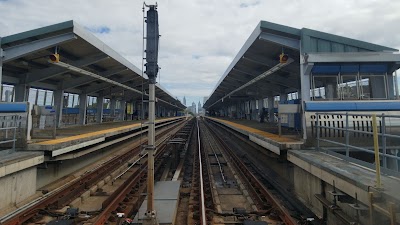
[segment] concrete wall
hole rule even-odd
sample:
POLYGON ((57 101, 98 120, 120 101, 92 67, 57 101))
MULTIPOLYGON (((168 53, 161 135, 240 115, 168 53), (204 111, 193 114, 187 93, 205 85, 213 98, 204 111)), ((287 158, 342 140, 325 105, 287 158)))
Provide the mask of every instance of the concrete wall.
MULTIPOLYGON (((295 192, 299 200, 301 201, 311 210, 319 217, 322 218, 323 214, 323 206, 315 196, 315 194, 322 194, 322 181, 323 183, 324 191, 326 194, 326 198, 329 202, 334 203, 334 197, 329 192, 333 191, 333 186, 324 181, 308 172, 297 166, 294 166, 294 184, 295 192)), ((341 208, 343 212, 347 214, 351 218, 355 219, 356 213, 354 209, 350 207, 348 203, 342 202, 337 201, 337 206, 341 208)), ((347 224, 340 220, 331 212, 327 209, 327 225, 343 225, 347 224)), ((360 219, 361 224, 368 224, 369 217, 367 213, 367 215, 360 215, 359 219, 360 219)), ((387 224, 385 220, 383 220, 387 218, 376 218, 376 224, 387 224)), ((336 189, 338 191, 342 191, 337 188, 336 189)))
POLYGON ((294 184, 295 192, 299 199, 301 201, 311 210, 318 216, 322 218, 323 211, 323 207, 321 203, 314 197, 314 194, 321 194, 321 183, 320 179, 316 177, 299 167, 295 166, 294 169, 294 184))
POLYGON ((25 169, 8 175, 0 178, 0 210, 15 206, 24 200, 31 196, 35 194, 36 190, 36 177, 37 171, 36 167, 30 167, 32 168, 25 169))
POLYGON ((38 169, 37 174, 37 184, 36 186, 38 189, 48 184, 72 173, 90 164, 95 162, 105 155, 106 153, 105 151, 98 151, 75 159, 65 160, 47 164, 47 168, 38 169))

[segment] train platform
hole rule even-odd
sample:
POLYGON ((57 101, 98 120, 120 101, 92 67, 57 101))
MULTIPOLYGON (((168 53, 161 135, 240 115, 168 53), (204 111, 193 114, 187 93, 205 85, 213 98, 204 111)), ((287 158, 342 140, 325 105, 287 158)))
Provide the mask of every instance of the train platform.
POLYGON ((375 170, 347 161, 324 152, 311 150, 292 150, 287 152, 287 159, 294 164, 307 172, 333 186, 333 181, 336 188, 355 198, 355 194, 356 192, 359 201, 366 205, 370 204, 368 193, 372 192, 376 198, 378 196, 396 205, 400 205, 400 195, 398 195, 398 191, 400 188, 400 178, 393 176, 382 174, 381 177, 382 189, 376 189, 376 175, 375 170))
POLYGON ((276 124, 268 123, 261 123, 257 121, 252 120, 234 119, 225 118, 205 117, 205 118, 221 124, 242 134, 248 136, 250 140, 267 149, 271 151, 276 154, 280 155, 290 149, 300 149, 304 142, 300 138, 296 137, 296 132, 286 128, 282 128, 284 135, 278 136, 278 128, 276 124))
MULTIPOLYGON (((41 139, 35 139, 27 146, 27 150, 48 152, 51 157, 55 157, 93 145, 101 143, 107 140, 120 135, 124 135, 122 138, 126 139, 139 134, 141 127, 146 129, 147 125, 144 120, 141 126, 142 121, 123 121, 119 122, 114 122, 81 126, 77 126, 57 129, 57 135, 55 139, 49 139, 45 140, 41 139)), ((165 118, 156 120, 156 127, 163 124, 172 123, 182 119, 185 117, 174 117, 170 118, 165 118)), ((86 153, 94 151, 96 149, 93 149, 86 153)), ((73 156, 78 158, 78 155, 73 156)))
POLYGON ((43 163, 44 159, 43 153, 41 152, 28 152, 24 151, 22 152, 11 152, 13 153, 5 152, 0 152, 0 178, 16 172, 22 170, 38 165, 38 164, 43 163))

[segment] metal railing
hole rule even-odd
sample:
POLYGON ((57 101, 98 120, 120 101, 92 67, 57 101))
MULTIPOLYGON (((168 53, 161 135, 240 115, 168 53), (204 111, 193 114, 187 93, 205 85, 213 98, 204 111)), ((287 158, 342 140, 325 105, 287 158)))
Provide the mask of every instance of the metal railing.
POLYGON ((0 150, 16 151, 15 150, 17 138, 17 134, 18 124, 17 119, 20 117, 17 115, 6 115, 4 116, 0 116, 1 118, 2 124, 0 127, 0 146, 1 146, 0 150))
POLYGON ((31 132, 32 138, 50 138, 55 139, 57 131, 56 130, 57 127, 56 120, 57 119, 55 114, 51 114, 47 115, 33 115, 32 118, 32 130, 31 132))
POLYGON ((380 170, 380 163, 382 160, 382 168, 386 171, 393 171, 399 174, 400 157, 398 155, 400 151, 400 116, 380 114, 381 115, 371 114, 339 113, 315 113, 315 117, 314 126, 316 130, 317 150, 325 150, 329 153, 335 153, 342 152, 339 154, 335 154, 343 158, 373 168, 378 171, 380 170), (375 159, 373 161, 369 160, 364 161, 351 156, 356 152, 362 152, 372 154, 368 157, 375 159), (387 164, 390 159, 392 163, 391 167, 387 164), (387 144, 389 139, 391 144, 387 144), (325 142, 323 146, 321 142, 325 142))

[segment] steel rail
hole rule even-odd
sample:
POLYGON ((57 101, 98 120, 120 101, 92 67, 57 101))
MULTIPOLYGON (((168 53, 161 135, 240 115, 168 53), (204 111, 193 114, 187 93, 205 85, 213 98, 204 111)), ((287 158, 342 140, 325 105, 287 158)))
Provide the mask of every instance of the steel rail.
POLYGON ((206 138, 209 141, 207 142, 211 149, 216 160, 219 167, 220 174, 224 183, 227 183, 222 167, 221 163, 220 162, 219 158, 215 150, 213 145, 212 145, 210 141, 211 139, 209 135, 209 133, 204 133, 206 138))
POLYGON ((291 215, 287 208, 285 208, 279 200, 266 188, 264 186, 252 172, 248 168, 242 161, 227 145, 213 130, 209 128, 206 123, 206 126, 214 135, 223 148, 221 149, 226 152, 229 156, 236 168, 243 173, 245 179, 249 185, 257 189, 263 197, 265 197, 271 205, 272 205, 280 212, 279 216, 283 222, 287 225, 296 225, 299 223, 291 215))
MULTIPOLYGON (((123 163, 127 161, 140 153, 140 145, 146 142, 146 138, 141 141, 143 142, 135 141, 135 147, 133 149, 113 158, 99 166, 85 173, 80 177, 48 194, 43 198, 36 201, 32 204, 28 204, 26 207, 18 209, 12 213, 9 214, 0 219, 0 225, 18 225, 23 223, 28 220, 41 209, 48 208, 59 208, 64 206, 86 191, 104 177, 123 163)), ((167 134, 170 129, 167 129, 156 136, 162 136, 167 134)))
MULTIPOLYGON (((121 185, 103 202, 102 207, 103 209, 101 213, 97 216, 95 220, 92 224, 95 225, 102 225, 106 223, 110 217, 113 211, 115 211, 118 206, 132 189, 139 181, 142 177, 146 176, 147 172, 147 158, 132 175, 121 185)), ((161 150, 157 152, 155 158, 159 161, 160 157, 164 152, 166 147, 164 143, 161 150)), ((142 185, 147 185, 144 181, 142 185)), ((157 164, 160 166, 160 163, 157 164)))
POLYGON ((199 123, 197 119, 196 120, 197 130, 198 148, 199 166, 200 185, 200 191, 201 209, 201 224, 203 225, 207 225, 206 216, 205 202, 204 191, 204 186, 202 170, 202 166, 201 149, 201 145, 200 134, 199 123))
MULTIPOLYGON (((121 185, 103 202, 102 207, 102 212, 97 216, 92 224, 95 225, 100 225, 105 224, 112 215, 112 213, 116 210, 118 206, 133 188, 138 183, 141 178, 146 176, 147 172, 147 159, 144 160, 136 171, 121 185)), ((156 144, 156 147, 159 147, 155 154, 155 158, 157 167, 156 170, 158 170, 162 163, 158 163, 166 149, 166 145, 168 138, 166 138, 156 144)), ((183 127, 182 125, 172 131, 175 133, 183 127)), ((134 203, 139 206, 141 205, 137 204, 139 200, 134 203)), ((143 185, 146 185, 146 182, 143 182, 143 185)))

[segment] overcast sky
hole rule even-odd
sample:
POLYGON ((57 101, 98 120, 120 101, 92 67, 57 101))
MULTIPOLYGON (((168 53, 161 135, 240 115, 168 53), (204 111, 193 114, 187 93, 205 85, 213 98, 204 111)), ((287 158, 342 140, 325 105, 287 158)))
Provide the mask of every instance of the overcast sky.
MULTIPOLYGON (((203 97, 210 95, 214 87, 243 44, 260 20, 264 20, 297 28, 304 27, 362 40, 394 48, 400 49, 400 0, 337 0, 331 1, 313 0, 290 0, 284 1, 254 0, 159 0, 158 5, 161 40, 160 45, 159 64, 162 69, 159 75, 161 85, 181 100, 185 95, 189 106, 194 100, 197 104, 200 99, 203 104, 203 97)), ((126 0, 45 0, 0 0, 0 36, 5 36, 69 20, 73 20, 85 27, 103 41, 141 69, 142 35, 142 1, 126 0)), ((148 5, 156 1, 148 1, 148 5)))

